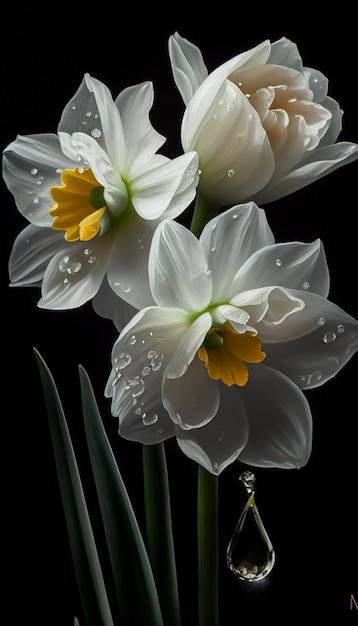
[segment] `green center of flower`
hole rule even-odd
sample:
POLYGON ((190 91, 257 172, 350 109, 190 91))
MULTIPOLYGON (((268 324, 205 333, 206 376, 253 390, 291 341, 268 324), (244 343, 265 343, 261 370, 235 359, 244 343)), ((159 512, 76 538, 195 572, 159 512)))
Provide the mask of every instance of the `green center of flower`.
POLYGON ((97 235, 100 229, 100 220, 106 211, 106 206, 103 195, 103 186, 99 185, 93 174, 91 169, 84 169, 75 168, 74 170, 66 169, 61 173, 61 179, 62 185, 58 186, 53 186, 50 190, 51 195, 56 204, 49 211, 50 215, 55 218, 51 228, 58 230, 65 230, 65 240, 72 242, 80 240, 84 241, 88 241, 97 235))
POLYGON ((241 334, 236 331, 229 322, 225 322, 222 326, 211 328, 198 352, 198 357, 204 362, 209 376, 215 380, 221 380, 229 387, 235 384, 239 386, 243 386, 247 383, 249 375, 246 363, 259 363, 263 361, 266 355, 261 349, 261 341, 259 336, 249 331, 241 334))

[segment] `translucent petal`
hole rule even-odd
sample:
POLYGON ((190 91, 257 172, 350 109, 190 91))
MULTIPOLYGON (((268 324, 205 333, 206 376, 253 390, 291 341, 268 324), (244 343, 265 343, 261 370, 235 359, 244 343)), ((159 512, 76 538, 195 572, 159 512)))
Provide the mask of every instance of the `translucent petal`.
POLYGON ((240 268, 233 282, 233 287, 237 293, 250 289, 274 285, 299 290, 303 289, 318 293, 326 298, 328 294, 330 282, 325 252, 321 241, 317 240, 311 243, 292 242, 269 245, 255 252, 240 268))
POLYGON ((217 385, 213 385, 207 373, 203 363, 196 357, 190 365, 185 373, 181 377, 173 379, 166 378, 164 381, 162 394, 164 407, 165 407, 174 423, 185 429, 197 428, 205 425, 216 415, 220 402, 220 397, 217 385))
POLYGON ((312 421, 310 408, 306 398, 296 385, 288 378, 281 373, 262 364, 249 367, 250 376, 248 384, 239 390, 244 403, 249 424, 249 436, 247 444, 240 456, 240 461, 259 467, 272 467, 286 469, 299 468, 304 466, 309 460, 312 444, 312 421))
MULTIPOLYGON (((291 378, 301 389, 306 389, 320 386, 337 374, 356 352, 358 348, 358 322, 351 316, 336 305, 321 297, 314 294, 307 294, 307 303, 305 309, 297 316, 296 327, 295 340, 272 344, 264 344, 263 348, 267 354, 265 364, 278 369, 291 378)), ((287 326, 292 322, 288 318, 287 326)))
POLYGON ((177 426, 176 431, 177 442, 182 451, 190 458, 210 472, 215 475, 219 475, 226 467, 237 459, 248 441, 249 428, 245 408, 239 395, 224 385, 211 380, 211 385, 217 386, 220 391, 220 407, 215 417, 206 425, 200 428, 185 430, 177 426))
POLYGON ((139 217, 122 224, 118 231, 112 247, 107 272, 108 281, 113 291, 136 309, 144 308, 155 303, 150 290, 148 275, 148 257, 153 234, 158 224, 158 220, 143 220, 139 217))
POLYGON ((126 88, 116 98, 115 103, 119 110, 123 126, 125 149, 122 166, 123 170, 131 180, 134 178, 144 169, 146 164, 162 145, 165 141, 165 137, 158 133, 153 127, 150 121, 149 114, 153 104, 153 86, 151 82, 143 82, 143 83, 126 88))
POLYGON ((204 228, 200 237, 200 241, 204 247, 208 260, 209 268, 212 273, 213 290, 212 301, 228 300, 237 293, 235 277, 242 265, 258 250, 273 243, 274 239, 272 232, 268 224, 264 211, 258 208, 253 202, 235 206, 210 221, 204 228))
POLYGON ((155 300, 159 305, 179 307, 193 312, 202 310, 209 304, 211 295, 211 276, 208 271, 207 259, 203 248, 193 233, 182 225, 171 220, 164 220, 158 227, 153 236, 153 241, 149 257, 149 277, 152 293, 155 300))
POLYGON ((61 310, 76 308, 88 301, 97 293, 105 274, 109 248, 108 250, 109 239, 105 237, 97 237, 89 242, 72 243, 54 256, 48 265, 42 283, 42 297, 38 303, 39 307, 48 309, 61 310))
POLYGON ((54 255, 65 248, 66 244, 62 233, 56 232, 50 229, 29 225, 16 237, 9 259, 9 270, 10 280, 13 285, 18 286, 37 284, 42 280, 48 264, 54 255))
POLYGON ((198 179, 198 157, 196 153, 190 152, 160 165, 159 167, 147 171, 131 181, 131 195, 133 204, 137 212, 142 218, 151 220, 159 218, 169 209, 168 215, 176 217, 188 206, 195 196, 198 179))
POLYGON ((3 156, 3 177, 9 189, 14 196, 17 207, 21 214, 30 222, 38 226, 51 226, 53 220, 48 211, 53 205, 53 199, 48 191, 52 186, 60 184, 60 176, 62 169, 74 167, 74 162, 62 153, 58 137, 52 134, 41 134, 43 135, 19 136, 5 150, 3 156))
POLYGON ((177 32, 169 38, 169 54, 174 80, 179 91, 183 99, 185 104, 187 104, 199 86, 208 75, 208 71, 204 62, 201 52, 198 47, 193 44, 186 39, 181 37, 177 32))

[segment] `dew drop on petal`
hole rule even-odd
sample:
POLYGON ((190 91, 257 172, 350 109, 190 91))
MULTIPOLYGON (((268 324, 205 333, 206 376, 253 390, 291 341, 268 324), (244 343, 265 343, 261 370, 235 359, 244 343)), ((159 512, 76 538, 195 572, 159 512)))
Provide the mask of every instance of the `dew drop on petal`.
POLYGON ((305 281, 302 286, 305 290, 309 289, 310 285, 311 284, 307 281, 305 281))
POLYGON ((337 327, 337 332, 341 334, 342 333, 343 333, 345 329, 344 328, 343 324, 339 324, 337 327))
POLYGON ((159 418, 157 414, 155 413, 151 415, 144 413, 142 416, 142 420, 143 424, 147 426, 155 424, 157 422, 159 418))
POLYGON ((323 340, 325 344, 332 343, 336 338, 336 334, 332 332, 328 333, 325 333, 324 337, 323 335, 323 340))
POLYGON ((324 317, 320 317, 317 321, 317 323, 319 326, 323 326, 324 325, 326 321, 324 317))
POLYGON ((102 135, 102 133, 100 129, 96 128, 94 128, 91 132, 92 137, 96 138, 100 138, 102 135))
POLYGON ((281 267, 282 265, 282 260, 279 258, 278 257, 275 261, 277 267, 281 267))
POLYGON ((38 174, 38 169, 36 168, 32 168, 30 173, 32 174, 30 175, 34 175, 38 174))
POLYGON ((115 357, 114 361, 116 368, 116 369, 121 370, 128 366, 131 362, 131 356, 128 354, 122 353, 118 356, 120 357, 115 357))
POLYGON ((234 169, 229 169, 227 173, 228 178, 232 178, 235 174, 235 173, 234 169))

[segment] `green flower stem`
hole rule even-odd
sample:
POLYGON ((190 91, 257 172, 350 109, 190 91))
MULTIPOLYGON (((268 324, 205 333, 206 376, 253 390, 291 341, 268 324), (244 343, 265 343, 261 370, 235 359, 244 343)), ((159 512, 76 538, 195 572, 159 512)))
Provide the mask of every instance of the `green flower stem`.
POLYGON ((218 589, 218 477, 210 473, 201 466, 199 466, 198 471, 198 566, 199 588, 199 626, 218 626, 219 622, 218 589))
POLYGON ((199 237, 203 228, 207 222, 218 214, 219 210, 219 206, 215 204, 211 204, 198 194, 197 194, 192 218, 190 230, 198 237, 199 237))
POLYGON ((145 504, 147 548, 156 584, 164 622, 165 626, 180 626, 181 621, 174 548, 172 530, 169 486, 165 454, 164 443, 152 445, 143 445, 144 499, 145 504))

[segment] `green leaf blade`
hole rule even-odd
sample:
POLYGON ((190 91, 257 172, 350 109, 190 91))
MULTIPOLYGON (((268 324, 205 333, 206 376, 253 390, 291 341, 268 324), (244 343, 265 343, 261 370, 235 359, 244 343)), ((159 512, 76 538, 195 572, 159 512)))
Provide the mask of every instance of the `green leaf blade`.
POLYGON ((122 619, 125 625, 133 624, 147 626, 163 626, 163 621, 152 571, 140 530, 102 422, 89 378, 84 369, 79 367, 86 437, 102 515, 122 619))
POLYGON ((92 529, 89 517, 79 472, 67 424, 58 392, 52 374, 38 351, 34 350, 40 374, 49 423, 61 495, 75 572, 86 620, 88 626, 113 626, 113 621, 92 529))

